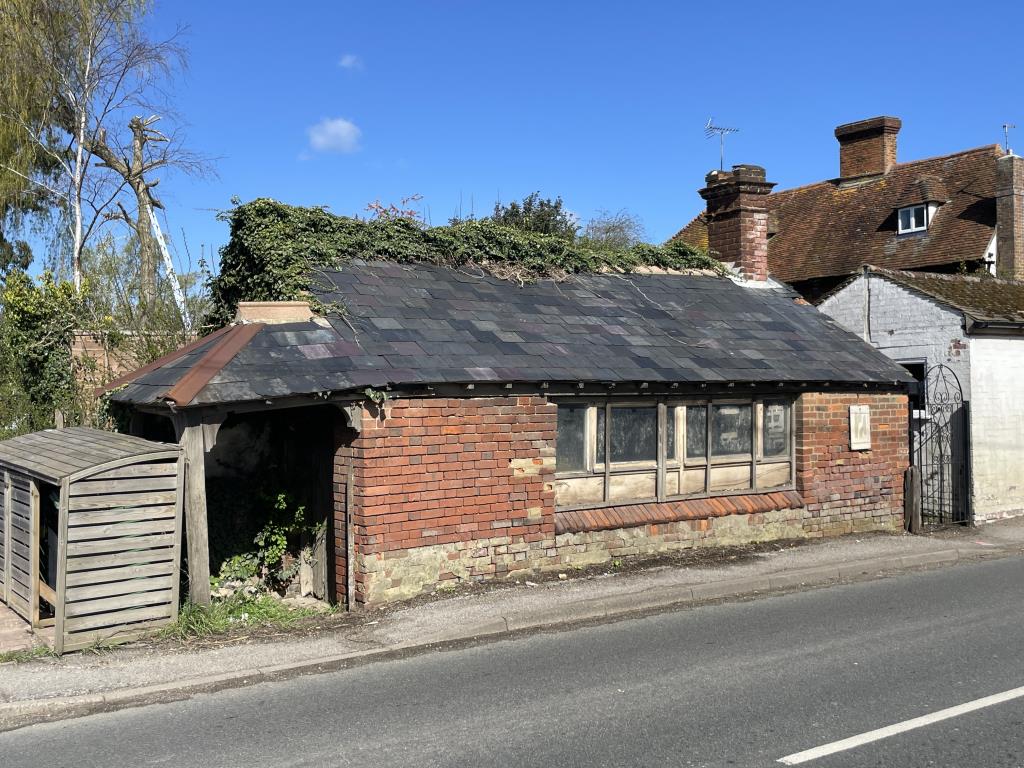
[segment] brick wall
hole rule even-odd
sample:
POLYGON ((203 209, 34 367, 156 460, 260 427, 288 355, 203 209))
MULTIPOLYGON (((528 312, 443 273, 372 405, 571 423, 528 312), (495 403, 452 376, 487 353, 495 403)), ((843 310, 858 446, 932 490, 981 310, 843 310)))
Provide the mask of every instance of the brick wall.
MULTIPOLYGON (((397 400, 386 403, 381 413, 364 408, 361 433, 340 431, 335 458, 335 552, 344 553, 346 514, 353 525, 355 553, 352 563, 356 603, 372 605, 412 597, 443 582, 513 577, 609 561, 618 557, 655 554, 697 546, 898 528, 902 519, 902 485, 906 459, 906 396, 809 394, 801 397, 795 409, 798 487, 805 507, 781 505, 748 513, 708 514, 707 519, 673 520, 608 530, 556 532, 553 484, 556 423, 556 407, 541 397, 397 400), (872 418, 872 451, 848 451, 848 405, 869 404, 872 418), (345 508, 346 480, 352 471, 351 508, 345 508)), ((346 563, 336 559, 336 581, 340 600, 343 596, 346 563)), ((671 508, 672 503, 644 505, 671 508)), ((614 506, 601 512, 615 514, 614 506)))
POLYGON ((797 489, 803 498, 806 510, 804 528, 809 536, 835 535, 865 530, 900 530, 903 518, 903 477, 908 464, 908 408, 906 395, 890 394, 843 394, 809 393, 799 397, 795 412, 797 467, 797 489), (849 448, 849 405, 869 405, 871 421, 871 449, 854 451, 849 448))
POLYGON ((350 512, 357 555, 354 570, 356 601, 370 603, 414 595, 429 581, 503 575, 515 569, 528 547, 554 539, 553 489, 556 407, 539 396, 471 399, 406 399, 387 402, 381 412, 365 410, 360 434, 352 442, 348 456, 339 452, 336 474, 352 466, 355 481, 350 512))

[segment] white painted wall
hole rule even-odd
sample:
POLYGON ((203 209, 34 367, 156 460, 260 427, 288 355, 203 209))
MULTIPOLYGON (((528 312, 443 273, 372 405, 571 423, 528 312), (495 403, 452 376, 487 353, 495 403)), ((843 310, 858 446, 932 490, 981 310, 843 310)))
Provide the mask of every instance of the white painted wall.
POLYGON ((1000 338, 973 336, 970 340, 971 378, 972 461, 975 521, 982 522, 1024 514, 1024 390, 1024 338, 1000 338))
POLYGON ((965 399, 970 399, 970 347, 963 330, 962 314, 877 275, 861 276, 822 302, 819 309, 844 327, 863 338, 892 359, 900 363, 924 361, 929 366, 941 363, 950 367, 960 380, 965 399))

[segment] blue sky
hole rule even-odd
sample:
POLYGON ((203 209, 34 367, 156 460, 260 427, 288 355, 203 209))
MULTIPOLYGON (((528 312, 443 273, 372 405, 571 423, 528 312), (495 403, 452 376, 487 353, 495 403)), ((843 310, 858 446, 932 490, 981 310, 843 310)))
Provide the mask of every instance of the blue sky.
POLYGON ((643 219, 649 241, 663 241, 703 207, 696 191, 718 160, 718 144, 701 131, 709 116, 741 131, 727 140, 726 163, 760 163, 781 189, 837 175, 839 154, 832 130, 837 124, 882 114, 900 116, 899 158, 914 159, 1001 141, 1003 122, 1019 123, 1019 143, 1024 149, 1018 9, 1009 4, 846 2, 566 2, 438 0, 434 2, 163 2, 148 21, 153 35, 165 35, 178 23, 188 26, 189 70, 171 85, 191 149, 215 158, 216 179, 169 178, 160 187, 179 252, 182 228, 193 256, 227 241, 227 227, 213 218, 235 195, 245 201, 263 195, 298 205, 325 205, 338 214, 361 214, 369 201, 392 202, 416 193, 432 224, 442 224, 459 208, 487 214, 497 198, 507 202, 537 190, 559 196, 584 221, 600 209, 626 209, 643 219))

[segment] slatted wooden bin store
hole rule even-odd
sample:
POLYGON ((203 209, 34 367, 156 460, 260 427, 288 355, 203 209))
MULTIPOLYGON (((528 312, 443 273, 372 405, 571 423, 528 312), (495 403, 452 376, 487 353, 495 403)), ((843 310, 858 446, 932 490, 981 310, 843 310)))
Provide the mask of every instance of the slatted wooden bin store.
POLYGON ((133 639, 173 621, 178 613, 184 467, 179 446, 81 427, 39 431, 0 442, 0 479, 4 503, 0 519, 0 599, 31 625, 57 653, 133 639))

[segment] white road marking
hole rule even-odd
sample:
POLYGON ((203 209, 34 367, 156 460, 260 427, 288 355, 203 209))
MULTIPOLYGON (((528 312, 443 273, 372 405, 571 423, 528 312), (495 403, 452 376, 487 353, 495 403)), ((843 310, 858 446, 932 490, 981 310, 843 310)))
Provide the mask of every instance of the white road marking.
POLYGON ((780 758, 777 762, 787 765, 797 765, 860 746, 938 722, 1019 698, 1024 697, 1024 686, 945 709, 926 715, 901 722, 780 758))

